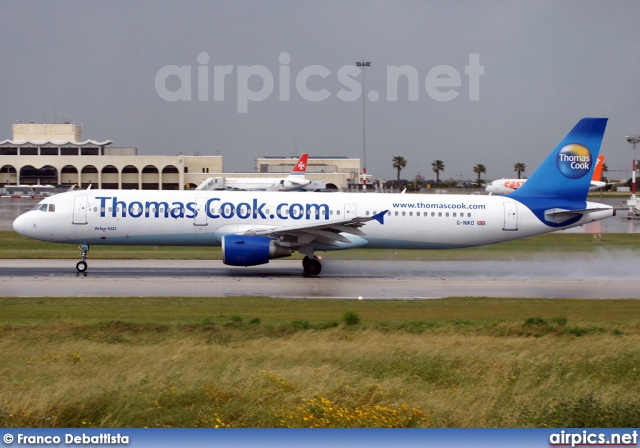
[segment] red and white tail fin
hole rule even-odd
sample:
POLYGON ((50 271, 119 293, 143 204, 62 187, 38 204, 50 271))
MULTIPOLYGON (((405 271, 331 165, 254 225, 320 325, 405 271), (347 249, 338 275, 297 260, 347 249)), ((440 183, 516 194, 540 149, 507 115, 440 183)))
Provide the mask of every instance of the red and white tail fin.
POLYGON ((305 177, 307 166, 308 154, 304 153, 297 162, 289 175, 278 183, 269 189, 272 191, 291 191, 301 189, 311 183, 311 180, 306 179, 305 177))
POLYGON ((595 168, 593 174, 592 181, 596 181, 597 182, 601 180, 605 156, 603 155, 599 155, 597 159, 595 168))
POLYGON ((306 172, 307 165, 308 155, 307 153, 303 153, 290 174, 294 174, 292 175, 300 174, 304 175, 306 172))

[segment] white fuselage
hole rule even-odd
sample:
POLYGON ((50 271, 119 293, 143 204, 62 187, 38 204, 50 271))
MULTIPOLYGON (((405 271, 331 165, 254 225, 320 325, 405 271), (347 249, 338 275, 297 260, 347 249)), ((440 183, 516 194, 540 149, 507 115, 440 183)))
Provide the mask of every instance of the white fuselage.
POLYGON ((267 178, 224 178, 224 188, 228 189, 247 190, 268 190, 275 187, 283 179, 267 178))
MULTIPOLYGON (((507 194, 513 192, 525 183, 526 179, 498 179, 500 180, 495 180, 488 185, 485 189, 488 193, 497 194, 507 194)), ((589 189, 590 191, 597 190, 606 186, 606 182, 592 180, 589 189)))
MULTIPOLYGON (((210 191, 170 191, 80 190, 55 195, 40 202, 40 206, 20 216, 13 224, 18 233, 36 239, 54 242, 99 245, 220 245, 223 236, 261 229, 295 226, 310 226, 357 217, 369 217, 388 209, 383 225, 375 221, 366 222, 361 228, 363 236, 346 235, 353 244, 342 244, 334 250, 355 247, 426 249, 447 249, 491 244, 573 227, 612 216, 614 211, 610 206, 587 203, 587 208, 596 208, 568 226, 551 227, 541 221, 523 204, 506 196, 349 193, 210 191)), ((332 248, 318 246, 315 250, 328 250, 332 248)))

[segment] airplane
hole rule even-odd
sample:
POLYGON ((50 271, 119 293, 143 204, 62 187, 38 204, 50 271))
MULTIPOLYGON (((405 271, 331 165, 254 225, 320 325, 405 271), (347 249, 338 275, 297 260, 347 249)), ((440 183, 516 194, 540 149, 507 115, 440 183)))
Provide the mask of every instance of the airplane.
POLYGON ((208 178, 199 185, 195 190, 207 190, 222 189, 235 190, 258 191, 291 191, 305 189, 305 187, 312 186, 312 189, 320 189, 317 185, 310 180, 305 179, 305 175, 307 166, 308 154, 304 153, 298 160, 290 174, 285 178, 208 178), (221 180, 220 184, 217 179, 221 180))
POLYGON ((232 266, 252 266, 266 264, 272 259, 286 257, 297 251, 305 256, 302 262, 305 276, 319 275, 323 266, 315 252, 356 248, 422 249, 451 249, 493 244, 558 231, 615 216, 615 209, 608 205, 586 201, 591 177, 607 123, 607 118, 583 118, 547 157, 523 186, 506 196, 397 194, 258 192, 213 191, 83 190, 61 193, 42 200, 34 209, 19 216, 13 223, 14 230, 21 235, 38 240, 79 245, 81 259, 75 267, 80 272, 86 271, 89 246, 95 245, 222 246, 222 263, 232 266))
MULTIPOLYGON (((492 182, 484 189, 491 194, 507 194, 512 192, 524 184, 527 179, 499 179, 492 182)), ((604 155, 599 155, 596 161, 596 165, 589 188, 590 191, 597 190, 606 186, 607 183, 601 181, 602 173, 602 169, 604 162, 604 155)))

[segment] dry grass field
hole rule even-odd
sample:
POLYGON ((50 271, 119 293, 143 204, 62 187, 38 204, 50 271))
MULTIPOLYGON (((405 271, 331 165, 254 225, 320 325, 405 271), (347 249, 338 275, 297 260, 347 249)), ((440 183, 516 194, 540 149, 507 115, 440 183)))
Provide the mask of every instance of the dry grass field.
POLYGON ((594 300, 458 298, 418 301, 359 301, 277 300, 257 297, 235 298, 0 298, 0 376, 0 427, 558 427, 639 427, 640 417, 640 300, 594 300))

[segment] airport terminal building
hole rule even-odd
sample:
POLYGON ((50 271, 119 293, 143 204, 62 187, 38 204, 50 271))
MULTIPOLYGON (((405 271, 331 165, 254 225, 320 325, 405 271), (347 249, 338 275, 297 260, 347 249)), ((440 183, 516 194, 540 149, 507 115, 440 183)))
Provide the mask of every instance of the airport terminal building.
MULTIPOLYGON (((0 185, 57 185, 114 189, 180 190, 187 188, 194 188, 207 178, 230 176, 223 172, 223 156, 188 156, 180 154, 172 156, 153 155, 145 156, 137 154, 137 148, 112 147, 112 141, 82 140, 82 125, 68 122, 60 124, 20 123, 13 124, 13 139, 0 141, 0 185)), ((315 157, 310 154, 306 177, 313 180, 324 180, 328 186, 344 191, 359 182, 360 160, 343 157, 315 157)), ((267 157, 256 160, 256 173, 233 173, 232 177, 281 177, 292 170, 299 156, 285 157, 267 157)))

